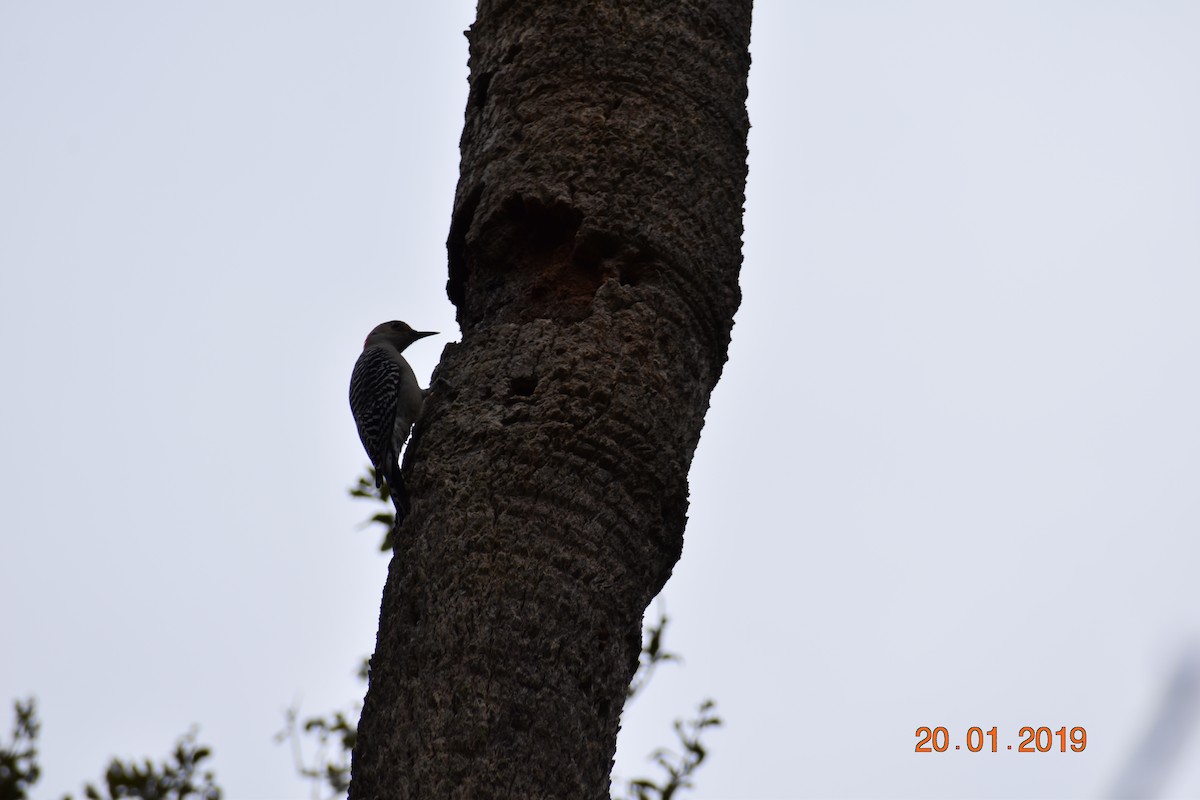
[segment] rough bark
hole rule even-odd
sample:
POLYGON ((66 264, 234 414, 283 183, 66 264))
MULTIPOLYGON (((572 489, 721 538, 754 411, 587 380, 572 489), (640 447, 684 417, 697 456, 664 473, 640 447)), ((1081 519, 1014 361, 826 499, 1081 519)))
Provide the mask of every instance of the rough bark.
POLYGON ((642 613, 664 584, 681 552, 687 505, 687 475, 712 390, 721 374, 737 304, 746 162, 749 0, 599 0, 560 2, 481 0, 470 32, 470 93, 461 145, 461 172, 449 239, 449 296, 457 307, 463 342, 446 348, 405 464, 413 509, 396 538, 353 766, 352 798, 606 798, 620 715, 639 651, 642 613))

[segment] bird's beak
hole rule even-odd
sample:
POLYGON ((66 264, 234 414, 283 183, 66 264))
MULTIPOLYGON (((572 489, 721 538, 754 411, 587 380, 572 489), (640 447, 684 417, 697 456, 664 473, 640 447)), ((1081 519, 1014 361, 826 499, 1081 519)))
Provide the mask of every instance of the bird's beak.
POLYGON ((434 335, 437 335, 438 332, 414 332, 415 339, 423 338, 434 335))

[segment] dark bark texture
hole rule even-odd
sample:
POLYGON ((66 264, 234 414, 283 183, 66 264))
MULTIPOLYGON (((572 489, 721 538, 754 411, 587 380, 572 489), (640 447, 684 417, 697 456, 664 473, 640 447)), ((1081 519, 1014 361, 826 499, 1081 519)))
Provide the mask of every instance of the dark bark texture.
POLYGON ((461 172, 449 239, 449 296, 457 307, 463 342, 446 348, 405 462, 412 510, 396 537, 353 765, 352 798, 606 798, 625 690, 638 661, 642 612, 665 583, 681 553, 687 506, 687 474, 711 394, 726 358, 738 293, 748 125, 746 110, 750 0, 480 1, 470 40, 470 92, 461 147, 461 172))

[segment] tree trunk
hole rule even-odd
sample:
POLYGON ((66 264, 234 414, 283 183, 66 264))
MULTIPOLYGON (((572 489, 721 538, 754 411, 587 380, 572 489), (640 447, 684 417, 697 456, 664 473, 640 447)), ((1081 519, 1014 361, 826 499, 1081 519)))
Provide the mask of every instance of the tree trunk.
POLYGON ((737 304, 748 123, 745 108, 751 0, 596 0, 568 2, 480 0, 470 37, 470 92, 461 147, 461 172, 449 239, 449 296, 456 306, 463 340, 446 348, 405 463, 413 509, 396 538, 353 763, 350 798, 606 798, 625 690, 638 661, 642 612, 667 580, 681 552, 687 505, 687 474, 711 394, 723 368, 737 304))

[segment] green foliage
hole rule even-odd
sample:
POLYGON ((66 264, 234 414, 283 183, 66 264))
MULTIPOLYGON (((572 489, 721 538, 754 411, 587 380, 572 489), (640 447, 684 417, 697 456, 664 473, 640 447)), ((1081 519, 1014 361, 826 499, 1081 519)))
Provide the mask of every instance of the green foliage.
MULTIPOLYGON (((344 797, 349 787, 351 758, 357 735, 356 721, 362 709, 359 705, 348 711, 334 711, 325 716, 309 717, 301 722, 298 703, 285 712, 286 726, 274 737, 277 742, 291 741, 293 751, 293 759, 297 773, 310 783, 312 797, 318 800, 323 797, 337 798, 344 797), (312 758, 305 756, 305 739, 311 742, 312 758)), ((368 661, 364 659, 357 674, 362 681, 366 682, 368 661)))
POLYGON ((627 690, 627 700, 635 696, 649 681, 658 664, 669 661, 683 662, 678 654, 667 651, 663 645, 663 638, 669 619, 660 603, 658 624, 646 627, 643 636, 644 640, 638 666, 627 690))
MULTIPOLYGON (((663 748, 656 751, 649 757, 664 773, 660 784, 651 778, 638 778, 628 781, 626 795, 619 800, 671 800, 682 790, 692 787, 691 778, 708 754, 701 740, 706 729, 722 725, 722 721, 714 715, 715 701, 706 700, 699 706, 696 717, 687 721, 675 720, 674 729, 681 748, 679 753, 663 748)), ((658 665, 668 661, 683 662, 679 655, 666 649, 664 643, 669 618, 660 604, 657 624, 647 624, 638 667, 628 689, 627 702, 645 688, 658 665)))
POLYGON ((37 760, 36 742, 40 726, 36 716, 35 700, 31 697, 24 701, 14 701, 14 719, 10 744, 0 746, 0 800, 27 800, 29 788, 39 780, 40 770, 37 760))
POLYGON ((301 777, 310 782, 312 797, 318 799, 322 797, 335 798, 344 797, 349 787, 350 775, 350 760, 357 734, 356 725, 347 714, 337 710, 324 717, 310 717, 299 724, 299 706, 293 706, 286 711, 286 727, 276 735, 276 742, 291 741, 296 771, 301 777), (315 742, 312 761, 304 756, 305 738, 315 742))
MULTIPOLYGON (((194 728, 179 739, 168 760, 156 765, 148 759, 141 763, 113 759, 106 771, 102 789, 88 783, 84 789, 84 798, 96 800, 220 800, 221 793, 212 770, 202 770, 199 763, 211 757, 211 748, 196 744, 196 732, 194 728)), ((34 698, 15 702, 15 717, 11 744, 0 748, 0 800, 27 800, 29 788, 40 778, 40 769, 37 763, 37 737, 40 731, 34 698)), ((69 794, 64 800, 72 800, 69 794)))
POLYGON ((373 515, 359 527, 364 527, 374 524, 384 525, 384 533, 380 548, 380 552, 391 552, 393 545, 393 532, 395 525, 395 515, 392 509, 391 496, 388 484, 385 482, 377 488, 377 473, 374 468, 368 466, 366 473, 358 477, 356 485, 348 489, 351 497, 381 502, 386 509, 373 515))
MULTIPOLYGON (((106 772, 102 789, 88 783, 84 789, 84 796, 90 800, 119 800, 123 798, 138 798, 142 800, 221 800, 221 789, 216 785, 214 773, 210 770, 202 770, 199 763, 211 757, 211 748, 196 744, 196 732, 194 728, 178 739, 170 758, 157 765, 147 759, 140 764, 133 761, 126 762, 113 758, 106 772)), ((70 795, 63 800, 71 800, 70 795)))
POLYGON ((693 787, 690 778, 706 758, 707 752, 701 741, 702 734, 709 728, 719 726, 723 723, 715 714, 715 701, 706 700, 699 706, 696 717, 687 721, 675 720, 674 728, 682 750, 678 753, 664 749, 657 750, 650 758, 666 773, 660 785, 649 779, 636 779, 629 782, 627 799, 632 800, 670 800, 682 789, 693 787))

